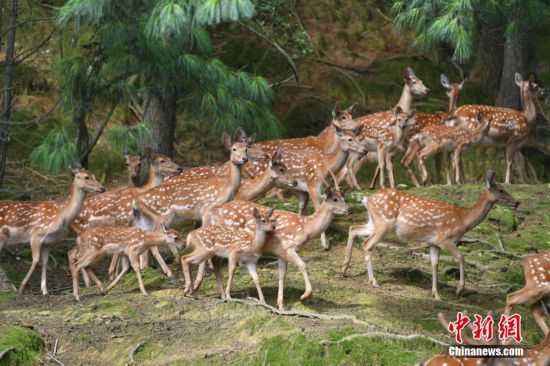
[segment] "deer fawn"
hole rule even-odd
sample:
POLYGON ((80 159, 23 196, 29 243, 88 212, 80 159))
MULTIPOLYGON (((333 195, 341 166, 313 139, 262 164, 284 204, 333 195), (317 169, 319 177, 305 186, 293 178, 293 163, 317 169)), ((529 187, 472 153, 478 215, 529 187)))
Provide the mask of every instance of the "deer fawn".
POLYGON ((457 109, 453 115, 446 123, 451 126, 458 126, 464 128, 471 128, 476 126, 480 123, 489 122, 490 127, 487 137, 482 141, 486 144, 496 146, 505 146, 506 170, 505 184, 509 184, 511 180, 511 170, 514 156, 518 150, 519 152, 527 139, 528 129, 536 118, 536 111, 534 99, 541 90, 532 77, 525 81, 520 74, 515 73, 515 81, 520 90, 522 105, 522 111, 518 111, 506 108, 480 105, 464 105, 457 109))
MULTIPOLYGON (((272 233, 268 234, 262 250, 263 254, 277 256, 279 263, 279 285, 277 302, 279 309, 284 309, 284 285, 288 261, 296 266, 303 275, 306 289, 299 299, 304 300, 310 298, 313 292, 307 269, 307 265, 300 257, 297 252, 309 242, 327 229, 335 215, 350 215, 352 211, 339 189, 328 188, 326 199, 315 213, 309 216, 302 216, 286 211, 275 210, 273 217, 276 228, 272 233)), ((227 203, 213 211, 213 224, 242 228, 254 233, 254 222, 251 215, 252 209, 256 208, 263 216, 270 208, 251 202, 235 200, 227 203)), ((197 288, 202 278, 202 273, 198 273, 196 284, 197 288)))
POLYGON ((402 162, 413 183, 418 187, 421 187, 411 167, 413 159, 417 159, 421 173, 421 179, 422 185, 426 185, 428 178, 428 174, 425 161, 428 157, 443 152, 445 155, 445 163, 446 179, 447 185, 452 185, 449 167, 451 152, 453 159, 452 165, 455 172, 455 180, 456 184, 461 184, 460 166, 463 153, 471 146, 480 142, 487 134, 489 126, 489 122, 485 122, 473 129, 469 130, 458 127, 452 127, 444 125, 434 125, 426 127, 412 137, 409 144, 407 151, 404 156, 402 162))
POLYGON ((250 233, 241 228, 221 225, 207 225, 191 232, 187 237, 187 247, 192 248, 192 252, 181 257, 182 269, 186 284, 184 294, 189 293, 195 297, 195 290, 192 280, 189 265, 203 263, 215 257, 228 258, 229 263, 227 287, 224 294, 219 265, 218 261, 213 261, 215 270, 217 286, 222 298, 231 298, 230 291, 234 274, 238 263, 245 263, 258 292, 260 302, 265 303, 256 268, 257 262, 261 255, 266 238, 266 233, 274 231, 276 227, 275 222, 272 218, 273 208, 265 214, 261 215, 256 207, 251 210, 255 229, 254 233, 250 233))
POLYGON ((137 197, 135 201, 137 210, 143 214, 135 222, 138 227, 149 229, 159 230, 162 224, 169 226, 174 222, 195 221, 201 221, 205 224, 203 219, 209 210, 213 207, 219 206, 234 198, 240 186, 241 178, 241 167, 248 161, 247 154, 247 144, 242 142, 231 142, 230 136, 224 133, 223 139, 224 146, 230 151, 230 172, 225 176, 216 176, 202 179, 198 178, 182 180, 168 180, 157 187, 151 189, 137 197))
POLYGON ((140 289, 144 296, 148 295, 144 287, 140 272, 139 257, 142 253, 155 246, 164 244, 177 245, 181 247, 180 237, 179 233, 173 230, 167 231, 164 227, 162 232, 153 232, 134 227, 113 227, 96 227, 85 230, 79 233, 76 247, 68 252, 68 257, 71 271, 73 286, 73 294, 76 300, 80 302, 78 278, 79 271, 85 270, 89 276, 96 284, 102 293, 106 293, 111 290, 129 269, 128 261, 124 260, 122 270, 104 292, 101 282, 89 267, 93 263, 105 255, 112 254, 125 254, 136 274, 140 289))
POLYGON ((388 234, 392 232, 402 239, 407 240, 426 241, 430 246, 432 273, 432 295, 436 300, 440 300, 437 288, 437 274, 440 249, 443 248, 459 261, 460 279, 456 294, 460 295, 464 288, 464 257, 456 245, 465 233, 477 226, 485 217, 495 204, 517 209, 519 202, 506 192, 502 186, 494 181, 495 173, 489 169, 486 178, 487 186, 474 206, 470 208, 464 208, 443 202, 430 199, 394 189, 382 189, 362 201, 368 211, 368 224, 350 227, 345 261, 343 267, 343 274, 347 271, 351 258, 353 242, 356 236, 368 236, 363 245, 369 280, 374 287, 379 287, 373 273, 371 255, 373 247, 388 234))
POLYGON ((530 309, 535 320, 545 335, 549 335, 549 329, 545 321, 545 317, 548 316, 547 310, 550 306, 550 251, 546 251, 529 257, 523 261, 524 276, 526 283, 523 288, 507 295, 505 313, 506 315, 510 315, 512 308, 517 305, 527 302, 534 302, 530 309))
POLYGON ((124 157, 127 171, 129 180, 129 187, 139 187, 140 183, 139 181, 142 162, 145 157, 144 155, 132 155, 128 154, 126 148, 124 152, 124 157))
MULTIPOLYGON (((444 354, 436 355, 425 363, 420 363, 419 366, 451 366, 455 365, 468 366, 478 366, 482 365, 487 366, 493 365, 504 366, 546 366, 550 364, 550 335, 547 335, 541 343, 530 348, 523 347, 523 356, 519 357, 496 358, 490 357, 481 358, 471 357, 457 357, 444 354)), ((477 341, 463 334, 461 334, 464 344, 476 346, 482 345, 489 346, 491 345, 496 346, 496 341, 492 343, 484 339, 477 341)), ((449 323, 441 312, 438 318, 442 326, 448 330, 449 323)), ((473 326, 469 324, 470 328, 473 326)))
POLYGON ((19 296, 23 295, 26 286, 39 261, 42 267, 41 280, 41 290, 44 295, 48 294, 46 282, 46 273, 49 254, 49 245, 55 242, 68 234, 69 225, 81 209, 86 193, 100 193, 105 191, 102 185, 90 171, 82 168, 71 168, 71 172, 74 177, 68 197, 61 201, 0 201, 0 250, 7 244, 22 244, 30 241, 32 256, 32 265, 22 282, 19 291, 19 296))

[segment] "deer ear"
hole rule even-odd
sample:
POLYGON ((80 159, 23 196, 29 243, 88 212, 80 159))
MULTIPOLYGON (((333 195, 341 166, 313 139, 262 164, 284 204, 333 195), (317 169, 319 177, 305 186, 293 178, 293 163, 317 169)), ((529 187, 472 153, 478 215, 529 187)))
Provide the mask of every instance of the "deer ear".
POLYGON ((164 222, 162 222, 161 225, 161 231, 165 233, 169 232, 168 231, 167 227, 166 227, 164 222))
POLYGON ((282 152, 281 148, 277 148, 275 152, 272 156, 271 162, 274 164, 280 160, 282 156, 282 152))
POLYGON ((123 150, 123 155, 126 156, 128 155, 128 150, 127 145, 124 145, 123 150))
POLYGON ((404 71, 404 78, 407 83, 411 78, 415 76, 414 70, 412 68, 408 67, 406 67, 404 71))
POLYGON ((355 103, 353 104, 346 109, 346 112, 350 114, 352 114, 355 110, 357 106, 357 103, 355 103))
POLYGON ((334 129, 335 127, 336 132, 338 135, 342 135, 342 134, 344 130, 337 125, 333 123, 334 129))
POLYGON ((391 112, 394 117, 395 117, 399 116, 397 115, 403 112, 401 107, 400 106, 396 106, 396 107, 391 109, 391 112))
POLYGON ((255 206, 253 209, 253 216, 255 219, 259 219, 260 218, 260 214, 257 208, 255 206))
POLYGON ((494 186, 495 182, 495 173, 493 170, 489 170, 487 173, 486 178, 487 187, 490 188, 491 188, 494 186))
POLYGON ((361 124, 357 126, 356 127, 354 130, 355 135, 358 136, 360 135, 362 130, 364 126, 364 124, 361 124))
POLYGON ((234 137, 234 141, 237 142, 243 142, 245 139, 246 141, 246 134, 243 128, 241 127, 239 127, 235 132, 234 137))
POLYGON ((227 148, 231 148, 231 138, 227 133, 223 133, 222 138, 223 145, 227 148))
POLYGON ((466 75, 465 75, 463 80, 462 81, 458 86, 458 90, 462 90, 464 86, 464 83, 468 80, 468 76, 466 75))
POLYGON ((443 87, 445 87, 447 89, 451 89, 451 84, 449 80, 446 76, 447 75, 441 74, 440 77, 440 81, 443 87))
POLYGON ((256 133, 253 133, 252 135, 246 138, 246 143, 248 148, 251 148, 255 141, 256 137, 256 133))
POLYGON ((336 101, 335 106, 333 108, 332 113, 332 117, 335 118, 340 112, 340 102, 338 101, 336 101))
POLYGON ((521 87, 521 84, 523 80, 523 78, 520 73, 515 73, 515 82, 517 86, 521 87))
POLYGON ((271 208, 267 213, 267 217, 271 218, 274 212, 274 208, 271 208))
POLYGON ((407 114, 408 118, 412 118, 415 114, 416 113, 415 109, 412 109, 408 111, 407 114))

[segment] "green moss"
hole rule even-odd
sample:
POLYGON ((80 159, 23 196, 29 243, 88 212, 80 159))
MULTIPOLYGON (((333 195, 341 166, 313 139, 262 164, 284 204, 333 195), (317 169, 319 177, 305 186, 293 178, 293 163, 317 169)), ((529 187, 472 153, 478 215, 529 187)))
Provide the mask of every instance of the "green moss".
POLYGON ((66 321, 72 323, 87 323, 99 318, 105 318, 105 319, 113 317, 124 318, 133 318, 137 316, 137 312, 133 306, 127 302, 123 301, 106 298, 103 298, 89 305, 82 307, 74 307, 70 309, 67 315, 66 321))
MULTIPOLYGON (((158 270, 150 267, 143 270, 141 274, 144 285, 147 290, 153 289, 159 287, 166 282, 166 276, 158 270)), ((135 272, 131 271, 124 276, 119 283, 115 288, 122 289, 126 291, 134 291, 139 289, 139 286, 135 272)))
POLYGON ((17 293, 14 291, 7 291, 9 292, 0 293, 0 303, 2 303, 2 302, 15 299, 17 297, 17 293))
POLYGON ((8 326, 0 328, 0 353, 8 349, 13 348, 15 349, 5 355, 0 361, 1 365, 31 365, 42 364, 40 356, 45 347, 44 341, 41 338, 37 333, 31 330, 15 326, 8 326))

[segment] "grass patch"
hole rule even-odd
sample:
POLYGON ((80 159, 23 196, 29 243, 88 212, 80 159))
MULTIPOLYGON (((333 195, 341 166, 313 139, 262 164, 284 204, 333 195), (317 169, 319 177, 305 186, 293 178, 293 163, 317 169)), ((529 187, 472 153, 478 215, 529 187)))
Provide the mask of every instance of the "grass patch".
MULTIPOLYGON (((141 274, 144 285, 147 290, 155 288, 159 288, 166 280, 166 276, 153 268, 149 267, 144 269, 141 274)), ((131 271, 124 276, 116 287, 123 288, 127 291, 134 291, 139 289, 139 286, 135 272, 131 271)))
POLYGON ((15 326, 0 327, 0 353, 8 349, 13 348, 15 349, 8 353, 0 360, 0 364, 5 365, 34 365, 42 363, 40 356, 45 347, 44 341, 42 339, 37 333, 31 330, 15 326))
POLYGON ((81 308, 72 308, 69 312, 68 316, 66 319, 67 322, 76 323, 87 323, 97 318, 109 318, 113 317, 124 318, 134 318, 137 314, 136 310, 128 303, 123 301, 106 298, 101 298, 103 299, 81 308))

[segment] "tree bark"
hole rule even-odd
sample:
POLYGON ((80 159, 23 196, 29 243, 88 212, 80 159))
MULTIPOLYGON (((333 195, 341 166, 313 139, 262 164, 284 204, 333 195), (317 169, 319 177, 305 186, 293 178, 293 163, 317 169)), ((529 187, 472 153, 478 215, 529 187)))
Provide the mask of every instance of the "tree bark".
POLYGON ((159 152, 172 158, 174 152, 173 147, 175 129, 177 121, 176 118, 176 112, 177 92, 174 86, 170 85, 164 85, 160 87, 149 89, 144 93, 143 104, 143 122, 147 123, 150 127, 153 139, 157 146, 159 152))
POLYGON ((88 167, 88 155, 85 153, 88 151, 89 143, 89 133, 88 128, 86 124, 86 118, 88 109, 84 104, 88 102, 81 102, 74 107, 73 114, 73 124, 76 131, 76 148, 77 154, 83 167, 88 167))
POLYGON ((515 109, 521 109, 521 102, 519 89, 515 83, 515 73, 519 73, 526 79, 528 69, 530 45, 529 29, 525 24, 521 24, 523 20, 520 14, 514 14, 514 17, 509 19, 509 24, 514 21, 518 24, 516 30, 512 32, 506 32, 504 47, 504 54, 502 74, 500 84, 499 91, 496 102, 497 106, 505 107, 515 109))
POLYGON ((17 18, 17 10, 18 0, 12 0, 8 26, 9 27, 6 54, 6 62, 4 78, 4 105, 2 117, 2 122, 0 126, 0 187, 2 186, 5 173, 6 159, 7 151, 9 140, 9 127, 8 122, 10 118, 13 94, 12 86, 13 88, 13 71, 15 47, 15 37, 17 18))
POLYGON ((475 57, 475 62, 472 68, 470 77, 478 81, 482 88, 484 93, 494 100, 497 96, 499 89, 503 65, 503 58, 504 50, 503 46, 504 40, 504 32, 505 24, 497 23, 485 23, 481 25, 481 31, 478 45, 475 57))

